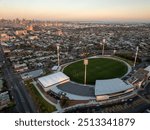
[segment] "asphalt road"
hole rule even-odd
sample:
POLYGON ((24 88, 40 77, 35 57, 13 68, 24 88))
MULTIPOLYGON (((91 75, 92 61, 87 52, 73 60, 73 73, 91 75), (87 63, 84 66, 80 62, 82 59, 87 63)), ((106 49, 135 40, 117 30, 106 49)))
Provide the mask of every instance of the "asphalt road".
POLYGON ((13 96, 16 103, 16 105, 15 110, 13 110, 14 112, 25 113, 34 113, 36 112, 36 108, 34 103, 31 97, 28 93, 19 75, 15 74, 14 73, 12 68, 9 64, 9 63, 5 57, 4 53, 0 44, 0 60, 1 64, 3 64, 2 70, 4 75, 4 78, 7 82, 7 84, 12 95, 13 96))

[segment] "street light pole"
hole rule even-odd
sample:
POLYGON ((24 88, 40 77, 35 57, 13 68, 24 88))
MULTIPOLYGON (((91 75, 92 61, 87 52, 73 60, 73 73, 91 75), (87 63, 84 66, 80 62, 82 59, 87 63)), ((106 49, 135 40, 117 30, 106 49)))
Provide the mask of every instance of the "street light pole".
POLYGON ((139 49, 138 45, 136 49, 134 64, 133 67, 135 67, 137 60, 138 53, 139 49))

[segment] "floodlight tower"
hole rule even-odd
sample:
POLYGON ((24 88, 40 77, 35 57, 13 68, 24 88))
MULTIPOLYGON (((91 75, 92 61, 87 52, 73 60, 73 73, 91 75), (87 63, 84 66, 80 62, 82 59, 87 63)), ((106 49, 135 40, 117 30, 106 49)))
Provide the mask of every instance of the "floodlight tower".
POLYGON ((139 49, 138 45, 136 49, 134 64, 133 67, 135 67, 137 60, 138 53, 139 49))
POLYGON ((61 45, 57 44, 57 51, 58 63, 58 68, 60 65, 60 46, 61 45))
POLYGON ((114 49, 113 52, 114 56, 116 54, 117 50, 114 49))
POLYGON ((102 43, 99 43, 103 46, 102 49, 102 57, 104 54, 105 47, 106 39, 104 38, 102 43))
POLYGON ((84 77, 84 85, 86 85, 87 79, 87 71, 88 59, 84 59, 85 70, 84 77))

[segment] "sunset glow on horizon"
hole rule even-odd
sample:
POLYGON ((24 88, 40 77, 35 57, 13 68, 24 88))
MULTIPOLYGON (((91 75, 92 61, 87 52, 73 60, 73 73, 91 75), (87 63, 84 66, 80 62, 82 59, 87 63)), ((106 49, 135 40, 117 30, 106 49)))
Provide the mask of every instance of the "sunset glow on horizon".
POLYGON ((0 18, 5 18, 9 19, 20 18, 34 19, 49 20, 79 20, 102 21, 100 20, 107 21, 140 21, 144 22, 150 21, 150 0, 0 0, 0 18))

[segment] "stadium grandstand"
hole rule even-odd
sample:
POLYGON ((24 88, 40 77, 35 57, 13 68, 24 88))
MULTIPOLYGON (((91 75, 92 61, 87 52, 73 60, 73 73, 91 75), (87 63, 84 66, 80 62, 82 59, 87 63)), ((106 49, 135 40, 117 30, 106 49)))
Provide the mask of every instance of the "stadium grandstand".
POLYGON ((134 90, 134 86, 132 84, 128 83, 125 82, 118 78, 114 78, 116 79, 102 80, 96 80, 95 88, 95 92, 96 100, 98 101, 105 100, 121 95, 125 94, 134 90))
POLYGON ((38 77, 38 81, 37 82, 41 85, 45 92, 49 92, 47 91, 51 90, 51 87, 54 87, 59 85, 70 81, 70 78, 63 73, 61 72, 56 72, 58 73, 50 74, 50 75, 39 78, 38 77))

